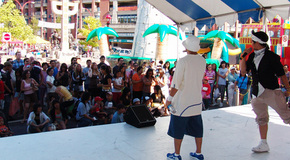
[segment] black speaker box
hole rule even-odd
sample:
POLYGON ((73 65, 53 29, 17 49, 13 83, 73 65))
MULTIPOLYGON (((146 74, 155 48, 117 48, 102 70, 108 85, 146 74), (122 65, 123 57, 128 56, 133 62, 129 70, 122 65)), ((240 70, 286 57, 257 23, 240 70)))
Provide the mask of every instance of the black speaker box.
POLYGON ((141 105, 133 105, 128 108, 124 116, 124 118, 125 122, 138 128, 149 126, 154 126, 156 122, 156 120, 153 116, 149 110, 144 104, 139 104, 141 105))

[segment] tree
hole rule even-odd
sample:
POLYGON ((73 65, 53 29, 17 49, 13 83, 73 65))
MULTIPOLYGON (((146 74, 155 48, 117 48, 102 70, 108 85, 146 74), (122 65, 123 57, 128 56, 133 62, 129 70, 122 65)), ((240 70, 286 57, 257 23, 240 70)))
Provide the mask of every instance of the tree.
MULTIPOLYGON (((177 36, 177 28, 173 26, 169 25, 159 24, 155 24, 151 26, 144 32, 143 37, 144 37, 150 34, 154 33, 158 33, 157 40, 156 54, 155 57, 157 61, 162 60, 166 60, 166 53, 167 55, 165 48, 169 47, 167 46, 167 42, 168 38, 167 34, 171 34, 177 36)), ((181 34, 179 34, 179 38, 182 40, 181 34)))
POLYGON ((14 4, 12 0, 8 0, 7 2, 0 7, 0 23, 2 23, 4 24, 4 28, 0 28, 0 36, 2 39, 2 33, 5 32, 10 32, 13 38, 19 39, 20 40, 24 40, 32 36, 33 36, 31 27, 28 26, 23 16, 19 14, 21 13, 20 12, 17 8, 16 10, 16 5, 14 4))
MULTIPOLYGON (((61 15, 56 15, 56 23, 61 23, 61 17, 62 19, 61 15)), ((60 33, 61 31, 61 29, 56 29, 57 33, 60 33)))
MULTIPOLYGON (((213 47, 210 58, 213 59, 219 60, 221 58, 226 62, 228 63, 229 57, 229 50, 225 41, 229 42, 230 44, 236 47, 240 48, 239 41, 231 36, 229 33, 222 31, 217 30, 213 30, 208 33, 207 34, 203 39, 214 38, 214 42, 213 47)), ((235 53, 238 54, 240 53, 240 50, 238 50, 238 52, 235 53)))
MULTIPOLYGON (((102 26, 100 20, 91 16, 84 18, 85 25, 83 25, 83 28, 78 30, 83 36, 88 37, 89 33, 93 30, 102 26)), ((78 42, 86 47, 88 45, 93 47, 97 47, 99 46, 98 43, 98 38, 94 38, 90 41, 86 42, 86 40, 82 40, 78 42)))
POLYGON ((40 28, 39 26, 38 28, 38 19, 34 18, 36 17, 34 15, 31 20, 31 24, 29 26, 32 28, 34 36, 35 34, 36 36, 38 32, 40 28))

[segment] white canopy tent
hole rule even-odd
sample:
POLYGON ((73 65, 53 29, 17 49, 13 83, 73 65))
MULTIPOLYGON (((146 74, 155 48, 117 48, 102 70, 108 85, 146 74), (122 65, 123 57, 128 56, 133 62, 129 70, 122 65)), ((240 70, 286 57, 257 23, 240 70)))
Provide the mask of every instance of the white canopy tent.
POLYGON ((289 8, 290 2, 287 0, 145 0, 152 5, 161 12, 173 20, 176 24, 180 24, 182 29, 187 28, 192 30, 195 26, 200 29, 205 25, 210 26, 214 24, 221 26, 226 22, 232 25, 238 20, 242 23, 245 23, 250 17, 256 21, 258 21, 261 17, 265 16, 269 19, 273 19, 276 15, 280 15, 284 19, 289 19, 289 8))

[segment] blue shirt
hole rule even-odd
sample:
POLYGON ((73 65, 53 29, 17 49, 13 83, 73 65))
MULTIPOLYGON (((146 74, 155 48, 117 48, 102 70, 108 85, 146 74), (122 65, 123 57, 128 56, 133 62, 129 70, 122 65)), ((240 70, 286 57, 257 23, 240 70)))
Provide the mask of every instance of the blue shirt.
MULTIPOLYGON (((226 79, 225 78, 219 77, 218 81, 218 85, 226 85, 226 79)), ((224 68, 219 68, 219 71, 218 71, 220 75, 225 76, 228 70, 227 68, 223 69, 224 68)))
POLYGON ((24 60, 20 59, 19 63, 16 58, 13 62, 13 68, 14 70, 18 69, 22 64, 24 67, 24 60))
POLYGON ((238 83, 238 87, 241 89, 247 89, 248 79, 247 75, 246 77, 243 77, 239 76, 236 80, 238 83))
POLYGON ((233 82, 234 83, 238 77, 238 74, 234 73, 234 75, 230 73, 228 75, 228 80, 229 82, 233 82))
POLYGON ((118 111, 116 111, 113 116, 111 123, 117 123, 124 122, 123 115, 123 113, 119 114, 118 115, 118 111))
POLYGON ((53 77, 54 75, 55 79, 58 72, 58 69, 56 67, 52 70, 54 70, 53 77))
POLYGON ((80 102, 77 109, 76 120, 79 120, 84 117, 85 114, 89 115, 89 111, 90 109, 89 104, 86 105, 82 102, 80 102))

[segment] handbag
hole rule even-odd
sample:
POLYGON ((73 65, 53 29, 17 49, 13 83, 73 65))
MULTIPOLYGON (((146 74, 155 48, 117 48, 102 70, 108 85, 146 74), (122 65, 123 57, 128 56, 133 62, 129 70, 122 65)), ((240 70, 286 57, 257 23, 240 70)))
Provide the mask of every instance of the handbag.
POLYGON ((37 86, 32 83, 31 83, 33 91, 38 91, 39 89, 37 86))
POLYGON ((219 89, 217 87, 214 91, 214 95, 213 95, 216 100, 220 95, 219 89))
POLYGON ((11 102, 9 110, 9 114, 10 116, 14 116, 16 112, 20 109, 20 104, 18 100, 18 97, 14 97, 11 102))

